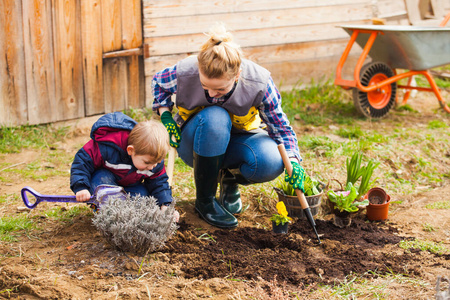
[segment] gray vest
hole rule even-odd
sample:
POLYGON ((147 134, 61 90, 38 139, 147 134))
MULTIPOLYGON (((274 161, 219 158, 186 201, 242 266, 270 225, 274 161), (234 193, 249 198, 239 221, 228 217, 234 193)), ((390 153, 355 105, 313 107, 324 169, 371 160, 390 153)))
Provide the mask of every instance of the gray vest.
MULTIPOLYGON (((177 67, 177 83, 176 106, 191 110, 199 106, 206 106, 219 105, 231 113, 237 116, 244 116, 248 114, 251 107, 258 107, 262 102, 270 76, 270 72, 264 68, 248 60, 243 60, 241 66, 241 72, 239 80, 235 90, 227 101, 219 104, 215 103, 209 103, 205 95, 205 91, 202 87, 199 78, 198 63, 197 56, 191 56, 178 62, 177 67)), ((184 121, 177 115, 177 122, 184 121)))

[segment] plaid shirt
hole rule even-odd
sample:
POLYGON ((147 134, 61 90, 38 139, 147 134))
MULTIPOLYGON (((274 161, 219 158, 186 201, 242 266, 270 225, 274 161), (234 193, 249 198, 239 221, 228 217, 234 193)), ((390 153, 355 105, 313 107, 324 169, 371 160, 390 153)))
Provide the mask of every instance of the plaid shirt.
MULTIPOLYGON (((295 157, 300 161, 302 161, 298 148, 298 141, 286 115, 282 110, 281 105, 281 96, 274 83, 270 77, 266 91, 259 110, 260 116, 262 120, 267 126, 269 136, 277 142, 277 144, 283 143, 290 157, 295 157)), ((152 84, 154 99, 152 109, 157 112, 160 107, 167 107, 172 110, 174 104, 170 96, 177 93, 177 82, 176 65, 159 72, 153 77, 152 84)), ((225 101, 226 97, 217 98, 207 97, 210 103, 216 103, 225 101)))

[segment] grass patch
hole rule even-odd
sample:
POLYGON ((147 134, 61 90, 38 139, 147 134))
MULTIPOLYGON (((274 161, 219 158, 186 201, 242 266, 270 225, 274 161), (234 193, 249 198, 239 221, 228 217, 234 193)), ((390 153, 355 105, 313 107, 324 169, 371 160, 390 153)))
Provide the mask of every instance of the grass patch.
POLYGON ((426 205, 425 208, 430 209, 450 209, 450 201, 440 201, 436 202, 429 204, 426 205))
POLYGON ((339 299, 390 299, 389 287, 396 284, 416 286, 426 286, 427 282, 411 278, 405 274, 396 274, 391 271, 387 273, 383 273, 369 270, 365 273, 360 275, 356 274, 351 274, 338 284, 331 286, 323 286, 322 291, 329 292, 331 296, 335 296, 339 299))
POLYGON ((422 225, 424 231, 429 232, 433 232, 438 230, 432 225, 428 223, 426 223, 422 225))
POLYGON ((151 108, 145 107, 147 108, 140 108, 138 109, 132 108, 131 107, 123 111, 123 113, 138 122, 144 121, 152 119, 152 116, 154 116, 154 114, 151 108))
POLYGON ((358 127, 354 127, 350 128, 341 128, 336 131, 337 135, 338 135, 344 138, 352 139, 356 139, 360 138, 364 136, 364 132, 358 127))
POLYGON ((11 202, 13 202, 19 200, 20 197, 19 194, 9 194, 5 195, 0 195, 0 204, 11 202))
POLYGON ((328 124, 331 121, 341 124, 352 124, 355 120, 355 109, 351 100, 350 96, 347 91, 333 84, 333 79, 322 79, 317 82, 313 80, 309 84, 304 87, 299 88, 300 84, 288 92, 281 92, 282 100, 282 107, 285 113, 289 115, 290 120, 298 119, 304 123, 319 126, 328 124))
POLYGON ((11 127, 2 126, 0 129, 0 153, 17 153, 26 148, 52 148, 54 143, 65 138, 68 131, 69 127, 60 127, 49 125, 23 125, 25 126, 11 127))
POLYGON ((448 252, 448 249, 443 246, 442 243, 443 242, 437 243, 430 241, 423 241, 416 239, 412 240, 403 240, 399 243, 399 247, 406 250, 413 249, 418 249, 422 251, 428 251, 428 252, 436 254, 441 255, 448 252))
POLYGON ((3 241, 10 242, 17 241, 17 237, 21 235, 15 233, 25 230, 27 231, 33 229, 34 225, 32 221, 28 219, 27 215, 18 215, 20 216, 8 217, 4 217, 0 218, 0 240, 3 241))
POLYGON ((433 120, 428 123, 428 127, 429 129, 446 128, 448 127, 446 123, 440 120, 433 120))

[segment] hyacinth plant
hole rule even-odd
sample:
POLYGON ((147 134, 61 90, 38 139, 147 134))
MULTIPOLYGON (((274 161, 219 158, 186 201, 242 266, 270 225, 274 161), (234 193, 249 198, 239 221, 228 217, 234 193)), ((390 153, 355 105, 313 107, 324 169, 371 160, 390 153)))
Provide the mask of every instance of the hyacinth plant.
POLYGON ((282 225, 284 225, 286 223, 290 223, 292 219, 293 218, 288 217, 288 213, 285 206, 284 202, 281 201, 276 204, 276 209, 277 207, 278 214, 273 214, 271 218, 269 219, 272 221, 274 221, 277 226, 281 224, 282 225))

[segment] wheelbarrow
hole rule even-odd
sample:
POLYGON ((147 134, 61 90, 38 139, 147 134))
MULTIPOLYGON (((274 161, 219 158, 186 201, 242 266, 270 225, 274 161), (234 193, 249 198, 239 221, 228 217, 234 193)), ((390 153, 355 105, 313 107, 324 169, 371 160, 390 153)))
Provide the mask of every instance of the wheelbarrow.
POLYGON ((414 90, 434 92, 441 107, 450 114, 450 109, 444 100, 438 87, 428 69, 450 64, 450 28, 444 27, 450 19, 450 12, 444 19, 439 26, 429 27, 391 25, 345 25, 341 26, 351 37, 339 61, 336 72, 335 84, 347 89, 353 89, 353 100, 357 111, 366 117, 379 118, 384 117, 397 102, 396 92, 398 87, 407 90, 404 95, 402 105, 406 104, 412 89, 414 90), (342 79, 342 69, 355 42, 363 49, 354 70, 354 80, 342 79), (411 85, 413 76, 422 75, 427 79, 430 87, 417 87, 411 85), (397 81, 409 77, 407 85, 397 85, 397 81), (368 55, 371 59, 371 62, 364 64, 368 55), (398 74, 396 69, 402 69, 407 71, 398 74))

